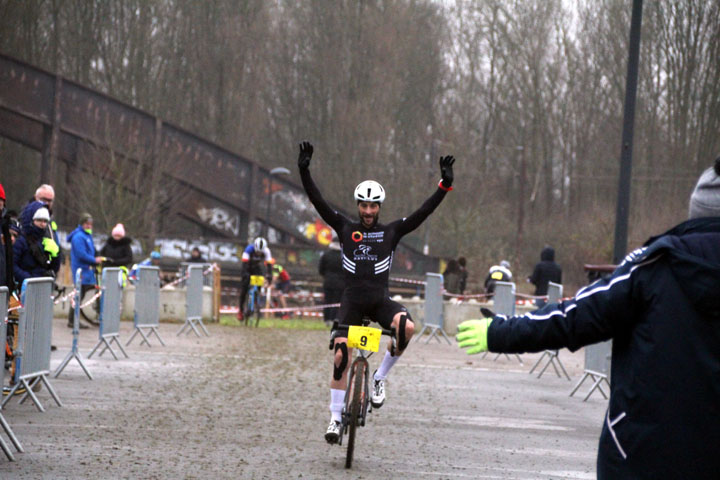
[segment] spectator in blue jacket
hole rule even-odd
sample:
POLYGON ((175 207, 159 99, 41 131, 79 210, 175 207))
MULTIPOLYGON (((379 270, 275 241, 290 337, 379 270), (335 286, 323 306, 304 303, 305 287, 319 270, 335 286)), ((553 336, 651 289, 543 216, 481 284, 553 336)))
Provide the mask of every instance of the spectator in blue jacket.
POLYGON ((45 237, 44 233, 50 219, 49 211, 44 203, 33 201, 23 211, 20 218, 21 226, 21 234, 13 245, 13 272, 19 288, 27 278, 46 277, 55 277, 60 265, 59 248, 55 242, 50 238, 45 237))
MULTIPOLYGON (((96 250, 94 245, 92 236, 93 218, 89 213, 83 213, 80 217, 79 226, 69 234, 67 238, 71 245, 71 264, 73 283, 77 270, 81 268, 81 287, 80 298, 83 298, 86 292, 93 289, 96 284, 95 267, 103 261, 102 257, 96 255, 96 250)), ((68 321, 68 327, 73 328, 74 309, 71 305, 68 321)))

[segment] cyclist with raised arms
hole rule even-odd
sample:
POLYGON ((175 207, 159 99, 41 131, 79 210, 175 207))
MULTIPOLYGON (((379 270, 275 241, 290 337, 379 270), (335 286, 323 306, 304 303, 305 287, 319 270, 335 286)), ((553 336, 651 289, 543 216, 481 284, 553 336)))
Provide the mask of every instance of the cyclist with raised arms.
POLYGON ((342 261, 346 284, 341 300, 338 329, 334 332, 334 366, 330 384, 331 394, 331 421, 326 431, 325 438, 328 443, 338 443, 340 436, 342 412, 351 351, 347 347, 348 326, 361 324, 362 318, 366 315, 386 329, 394 327, 397 333, 397 350, 390 343, 379 368, 374 373, 371 403, 374 408, 381 408, 385 399, 385 380, 389 371, 406 348, 414 332, 414 324, 406 308, 389 297, 388 282, 393 253, 402 237, 416 229, 432 213, 452 187, 454 158, 450 156, 440 157, 441 180, 436 191, 412 215, 387 224, 379 223, 379 212, 385 197, 385 191, 377 181, 365 180, 356 187, 354 197, 357 202, 359 221, 350 219, 331 208, 322 196, 310 175, 309 166, 314 147, 308 142, 301 142, 298 163, 301 179, 310 200, 322 218, 337 234, 342 249, 342 261))
POLYGON ((266 276, 268 285, 272 276, 272 266, 274 261, 266 239, 262 237, 256 237, 252 244, 248 245, 243 252, 241 259, 242 264, 241 277, 241 283, 239 299, 239 309, 237 315, 237 320, 242 321, 245 301, 249 290, 250 279, 251 275, 266 276), (263 272, 263 263, 265 266, 265 272, 263 272))

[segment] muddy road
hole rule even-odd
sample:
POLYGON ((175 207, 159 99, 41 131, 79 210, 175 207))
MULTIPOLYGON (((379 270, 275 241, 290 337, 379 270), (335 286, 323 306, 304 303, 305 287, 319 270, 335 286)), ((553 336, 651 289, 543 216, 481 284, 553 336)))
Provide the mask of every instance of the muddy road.
MULTIPOLYGON (((153 338, 151 348, 140 346, 137 337, 128 348, 129 359, 114 360, 109 353, 85 361, 95 380, 89 380, 74 359, 52 383, 65 406, 57 407, 45 388, 38 395, 47 412, 39 413, 32 404, 11 400, 3 412, 25 449, 12 463, 0 456, 0 479, 227 479, 323 479, 594 479, 596 447, 606 403, 599 394, 582 403, 584 388, 572 399, 567 395, 582 373, 582 353, 560 352, 573 381, 558 378, 551 370, 540 379, 527 373, 539 355, 523 355, 524 365, 503 356, 469 357, 454 345, 414 343, 389 375, 386 405, 371 414, 367 426, 359 430, 353 470, 344 470, 344 447, 326 445, 323 436, 328 420, 330 357, 327 332, 235 327, 208 325, 212 337, 174 336, 180 325, 162 323, 160 332, 168 346, 163 347, 153 338)), ((55 369, 69 351, 72 339, 63 319, 55 319, 52 365, 55 369)), ((79 348, 85 358, 97 340, 97 330, 82 330, 79 348)), ((132 323, 122 323, 121 339, 129 339, 132 323)), ((373 370, 381 358, 376 354, 370 361, 373 370)))

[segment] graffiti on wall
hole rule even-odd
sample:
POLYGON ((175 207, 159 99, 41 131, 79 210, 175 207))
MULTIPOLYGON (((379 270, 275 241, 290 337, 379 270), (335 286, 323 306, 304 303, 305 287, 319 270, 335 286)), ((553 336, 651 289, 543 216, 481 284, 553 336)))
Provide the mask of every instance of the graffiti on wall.
POLYGON ((155 242, 155 247, 161 254, 163 258, 171 258, 183 260, 188 259, 193 248, 197 247, 205 259, 211 262, 223 262, 238 263, 240 260, 237 255, 237 251, 238 247, 234 243, 222 242, 201 242, 189 240, 175 239, 157 239, 155 242))
POLYGON ((235 236, 239 235, 240 227, 240 215, 233 215, 224 209, 218 207, 208 208, 202 207, 197 209, 197 213, 201 220, 216 229, 223 231, 232 233, 235 236))
POLYGON ((301 230, 305 237, 315 241, 321 245, 327 246, 332 242, 333 230, 319 219, 317 219, 313 222, 308 222, 301 226, 301 230))

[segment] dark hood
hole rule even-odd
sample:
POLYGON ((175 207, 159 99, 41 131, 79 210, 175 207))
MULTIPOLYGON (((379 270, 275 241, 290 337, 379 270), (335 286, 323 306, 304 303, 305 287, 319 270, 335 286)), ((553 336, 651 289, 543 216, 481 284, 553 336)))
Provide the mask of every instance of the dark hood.
POLYGON ((33 201, 26 206, 21 213, 20 218, 20 222, 23 234, 28 237, 41 238, 44 236, 44 229, 35 226, 32 219, 37 210, 43 207, 47 207, 47 205, 38 201, 33 201))
POLYGON ((720 254, 720 217, 710 217, 690 220, 672 229, 663 236, 651 238, 643 257, 648 258, 661 254, 666 255, 673 274, 681 286, 685 295, 698 311, 720 321, 720 254))
POLYGON ((554 249, 551 247, 545 247, 541 252, 540 259, 541 257, 541 261, 554 261, 555 253, 554 249))

